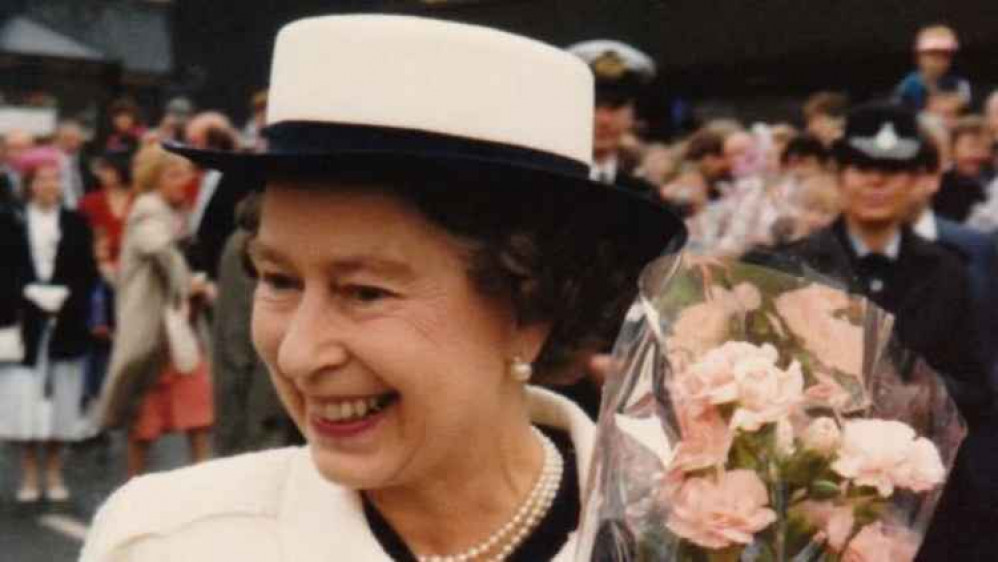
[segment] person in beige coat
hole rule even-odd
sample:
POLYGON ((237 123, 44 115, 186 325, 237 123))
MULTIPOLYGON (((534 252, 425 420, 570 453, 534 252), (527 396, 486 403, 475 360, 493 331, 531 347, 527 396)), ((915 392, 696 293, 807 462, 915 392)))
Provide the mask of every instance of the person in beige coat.
POLYGON ((101 396, 102 423, 106 427, 124 427, 128 429, 128 475, 133 476, 144 471, 146 452, 150 443, 163 433, 176 430, 188 433, 193 461, 205 460, 209 454, 209 429, 213 421, 211 390, 206 361, 202 358, 200 367, 192 374, 178 374, 169 354, 164 319, 165 307, 189 302, 196 296, 210 293, 210 288, 192 276, 178 245, 184 234, 185 189, 192 172, 191 164, 184 158, 168 153, 158 146, 149 146, 140 151, 135 160, 135 184, 139 194, 127 219, 116 282, 116 309, 117 331, 111 355, 108 378, 101 396))
POLYGON ((663 207, 630 191, 590 180, 593 78, 575 56, 525 38, 474 26, 418 18, 367 15, 322 17, 293 23, 279 33, 272 70, 266 153, 243 154, 207 151, 175 144, 169 149, 228 174, 246 174, 265 183, 260 219, 246 251, 257 283, 252 306, 251 337, 284 406, 307 440, 307 445, 239 456, 129 482, 100 509, 82 554, 83 562, 215 561, 306 562, 455 561, 566 562, 573 560, 594 426, 576 404, 533 386, 576 375, 594 351, 607 347, 635 294, 641 266, 686 236, 681 222, 663 207))

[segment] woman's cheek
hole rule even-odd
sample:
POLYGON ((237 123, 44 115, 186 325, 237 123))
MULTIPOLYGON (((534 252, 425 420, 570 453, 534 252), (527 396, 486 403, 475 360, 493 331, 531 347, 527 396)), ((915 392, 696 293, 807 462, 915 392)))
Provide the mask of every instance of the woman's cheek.
POLYGON ((259 298, 254 298, 251 326, 251 335, 253 344, 261 358, 271 369, 276 363, 281 340, 283 336, 283 325, 280 316, 270 305, 259 298))

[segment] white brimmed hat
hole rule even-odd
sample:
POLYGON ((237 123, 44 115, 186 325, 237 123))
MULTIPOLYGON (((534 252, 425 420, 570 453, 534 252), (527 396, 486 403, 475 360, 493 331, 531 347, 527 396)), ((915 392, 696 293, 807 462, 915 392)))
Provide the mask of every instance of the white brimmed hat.
POLYGON ((635 220, 649 221, 663 238, 686 237, 682 223, 658 203, 625 190, 589 181, 592 152, 594 102, 593 75, 582 61, 563 50, 521 36, 477 26, 414 17, 379 15, 346 15, 304 19, 285 26, 276 37, 267 109, 266 152, 254 153, 208 151, 173 143, 166 147, 206 167, 263 178, 280 175, 411 169, 440 173, 452 168, 492 178, 509 176, 513 183, 524 179, 545 189, 574 189, 581 196, 606 198, 609 212, 631 213, 635 220))

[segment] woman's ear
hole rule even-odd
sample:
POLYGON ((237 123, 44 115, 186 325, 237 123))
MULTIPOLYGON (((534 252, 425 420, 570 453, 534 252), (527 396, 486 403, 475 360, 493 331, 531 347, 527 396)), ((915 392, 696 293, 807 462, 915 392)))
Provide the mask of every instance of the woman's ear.
POLYGON ((536 362, 552 330, 552 325, 547 322, 535 322, 525 325, 521 325, 516 328, 517 332, 515 336, 513 355, 521 356, 525 361, 532 363, 536 362))

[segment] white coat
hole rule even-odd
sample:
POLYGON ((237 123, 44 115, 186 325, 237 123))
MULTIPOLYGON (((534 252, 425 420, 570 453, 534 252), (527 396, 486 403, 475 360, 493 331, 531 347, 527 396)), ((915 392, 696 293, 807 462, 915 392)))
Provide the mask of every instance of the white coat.
MULTIPOLYGON (((114 494, 99 511, 82 553, 81 562, 188 562, 232 560, 242 562, 379 562, 391 560, 369 529, 358 493, 325 480, 316 469, 306 447, 280 449, 217 460, 192 467, 133 479, 114 494)), ((527 390, 532 422, 567 431, 576 450, 580 490, 584 489, 595 429, 593 424, 577 405, 548 391, 532 387, 527 390)), ((574 533, 553 562, 569 562, 573 558, 576 542, 574 533)))

